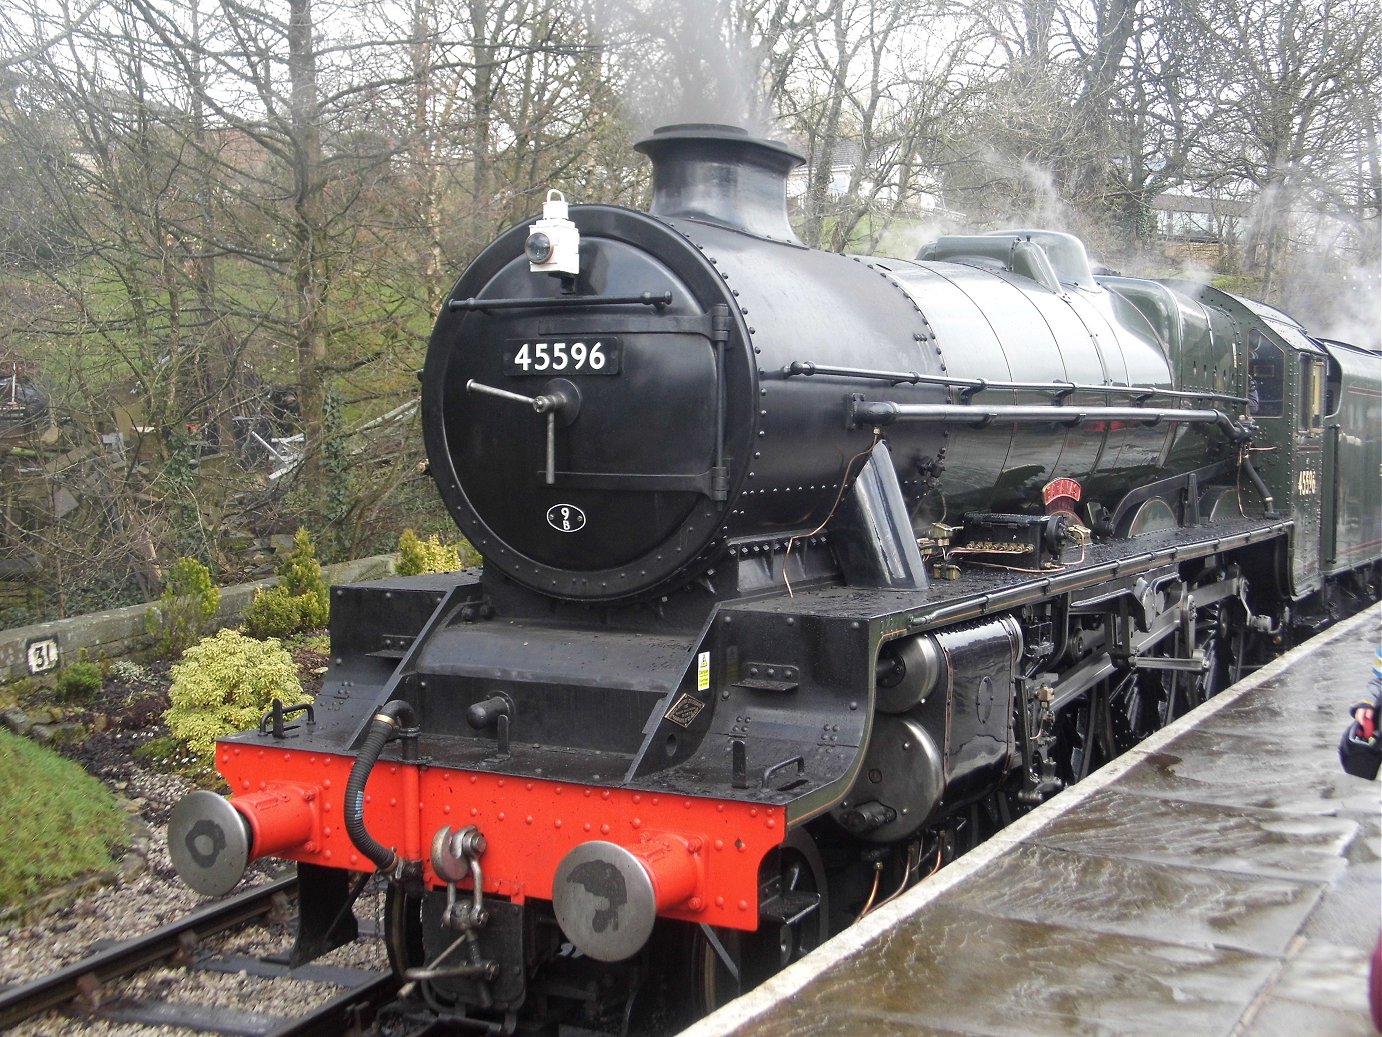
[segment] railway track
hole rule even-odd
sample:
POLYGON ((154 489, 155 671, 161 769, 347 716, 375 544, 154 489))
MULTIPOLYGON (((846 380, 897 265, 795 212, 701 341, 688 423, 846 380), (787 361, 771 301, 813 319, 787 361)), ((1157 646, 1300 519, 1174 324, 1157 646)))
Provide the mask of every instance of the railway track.
POLYGON ((57 1009, 122 1024, 143 1024, 152 1027, 177 1026, 189 1031, 251 1037, 335 1037, 363 1033, 379 1006, 392 997, 398 985, 389 971, 314 964, 291 970, 279 959, 205 950, 204 943, 246 926, 287 914, 298 882, 291 877, 258 886, 140 936, 104 948, 45 977, 0 992, 0 1032, 57 1009), (312 999, 313 1007, 291 1017, 265 1012, 239 1010, 217 1005, 122 995, 116 988, 144 970, 181 965, 193 973, 228 973, 271 980, 285 978, 340 988, 338 994, 312 999))

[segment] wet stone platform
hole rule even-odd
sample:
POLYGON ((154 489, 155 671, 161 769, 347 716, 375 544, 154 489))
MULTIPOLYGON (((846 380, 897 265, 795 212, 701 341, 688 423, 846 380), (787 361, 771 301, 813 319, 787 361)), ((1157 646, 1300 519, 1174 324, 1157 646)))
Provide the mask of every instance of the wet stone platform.
POLYGON ((1375 1033, 1367 1012, 1367 970, 1382 914, 1382 839, 1379 832, 1379 785, 1343 774, 1336 751, 1349 706, 1365 689, 1379 637, 1382 609, 1373 608, 1296 649, 1021 821, 763 986, 685 1031, 684 1037, 886 1037, 890 1035, 1251 1035, 1255 1037, 1364 1037, 1375 1033))

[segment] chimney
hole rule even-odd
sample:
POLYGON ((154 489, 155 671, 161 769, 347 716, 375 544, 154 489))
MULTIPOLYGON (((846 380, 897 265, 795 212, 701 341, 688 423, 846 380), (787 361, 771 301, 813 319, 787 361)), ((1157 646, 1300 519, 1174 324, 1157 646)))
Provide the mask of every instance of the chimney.
POLYGON ((786 187, 788 173, 804 162, 803 157, 778 142, 751 137, 742 127, 714 124, 679 124, 657 128, 651 136, 635 144, 635 149, 649 157, 653 165, 653 197, 650 213, 661 217, 693 220, 731 228, 751 235, 801 245, 787 218, 786 187))

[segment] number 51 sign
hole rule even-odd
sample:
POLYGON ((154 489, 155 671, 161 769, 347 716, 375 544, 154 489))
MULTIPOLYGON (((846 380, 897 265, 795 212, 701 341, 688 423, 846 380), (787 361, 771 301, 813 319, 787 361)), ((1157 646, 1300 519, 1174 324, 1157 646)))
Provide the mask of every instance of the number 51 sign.
POLYGON ((57 668, 59 661, 59 652, 57 638, 46 638, 28 642, 26 647, 28 671, 34 675, 46 672, 57 668))

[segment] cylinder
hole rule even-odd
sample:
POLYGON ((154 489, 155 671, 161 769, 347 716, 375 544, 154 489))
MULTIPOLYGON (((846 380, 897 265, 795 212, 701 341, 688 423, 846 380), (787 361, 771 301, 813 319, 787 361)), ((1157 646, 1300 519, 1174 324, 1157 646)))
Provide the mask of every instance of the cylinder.
POLYGON ((943 652, 934 636, 922 634, 911 636, 884 646, 880 653, 876 705, 879 710, 886 713, 903 713, 924 702, 944 678, 948 680, 947 665, 943 652))

